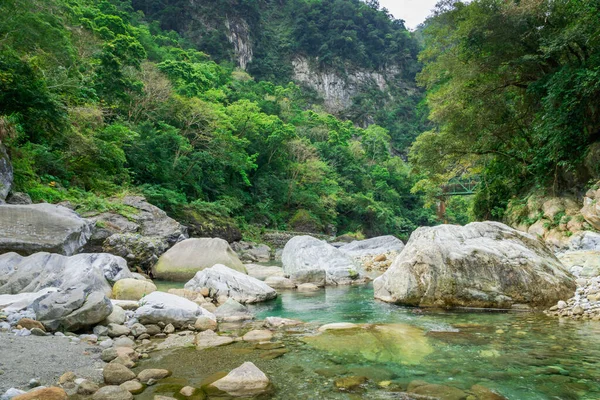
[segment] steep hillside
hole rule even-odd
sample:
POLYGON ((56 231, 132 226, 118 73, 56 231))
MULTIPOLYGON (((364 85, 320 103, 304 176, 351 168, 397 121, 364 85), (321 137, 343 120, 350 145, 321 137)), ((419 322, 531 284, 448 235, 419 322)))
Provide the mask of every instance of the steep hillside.
MULTIPOLYGON (((361 230, 367 234, 393 233, 404 237, 419 225, 431 223, 431 213, 422 209, 422 199, 409 193, 414 181, 408 166, 399 157, 392 157, 390 132, 376 124, 363 129, 311 106, 297 86, 256 79, 247 73, 214 61, 211 55, 189 47, 192 38, 185 39, 173 31, 166 31, 134 9, 129 0, 6 0, 0 3, 0 139, 7 148, 14 167, 14 191, 25 191, 36 201, 60 202, 67 200, 82 211, 90 209, 102 211, 122 207, 114 199, 128 193, 139 193, 185 223, 220 225, 234 221, 249 233, 266 228, 289 229, 319 232, 344 232, 361 230)), ((228 24, 248 24, 249 32, 259 21, 252 18, 254 7, 239 13, 249 18, 228 24)), ((215 37, 216 60, 226 56, 226 50, 215 37)), ((227 16, 216 6, 206 21, 217 24, 211 15, 227 16)), ((262 47, 252 47, 256 56, 262 47)), ((240 37, 240 47, 248 41, 240 37)))
POLYGON ((404 151, 422 129, 423 122, 417 106, 421 99, 421 93, 416 87, 414 77, 420 66, 417 61, 418 44, 402 23, 379 9, 376 1, 367 4, 359 0, 331 0, 313 1, 299 0, 263 1, 226 0, 210 1, 171 0, 161 1, 134 0, 133 5, 150 19, 159 22, 163 29, 176 31, 184 37, 190 45, 213 56, 219 62, 229 62, 258 78, 284 84, 293 81, 305 89, 305 96, 312 105, 320 105, 327 111, 364 127, 376 123, 388 129, 397 150, 404 151))

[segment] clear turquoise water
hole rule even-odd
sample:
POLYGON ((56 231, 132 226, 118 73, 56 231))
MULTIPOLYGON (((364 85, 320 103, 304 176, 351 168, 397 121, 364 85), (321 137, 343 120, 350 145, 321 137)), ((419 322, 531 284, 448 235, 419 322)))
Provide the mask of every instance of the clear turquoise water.
MULTIPOLYGON (((395 306, 373 300, 373 290, 371 285, 356 287, 329 288, 313 294, 285 292, 276 300, 251 307, 259 319, 274 316, 298 319, 316 324, 347 322, 375 324, 405 324, 421 329, 432 351, 417 363, 405 363, 400 353, 397 359, 378 361, 358 353, 351 355, 315 348, 303 339, 303 331, 282 334, 276 339, 284 341, 290 353, 271 361, 263 358, 265 352, 253 349, 251 345, 242 343, 222 348, 200 351, 185 349, 154 354, 145 364, 173 369, 173 376, 192 385, 199 385, 209 374, 233 369, 245 361, 252 361, 272 379, 276 390, 269 398, 282 399, 310 399, 399 398, 376 384, 381 380, 391 380, 396 388, 405 387, 412 379, 453 386, 467 391, 473 384, 481 384, 496 391, 509 399, 523 400, 552 399, 600 399, 600 323, 560 321, 540 314, 499 312, 423 311, 395 306), (341 376, 364 374, 366 370, 374 375, 364 391, 355 394, 339 392, 334 386, 334 380, 341 376), (324 369, 334 371, 333 377, 317 372, 324 369)), ((397 339, 410 349, 412 339, 408 336, 397 339)), ((156 388, 144 395, 150 396, 156 388)))

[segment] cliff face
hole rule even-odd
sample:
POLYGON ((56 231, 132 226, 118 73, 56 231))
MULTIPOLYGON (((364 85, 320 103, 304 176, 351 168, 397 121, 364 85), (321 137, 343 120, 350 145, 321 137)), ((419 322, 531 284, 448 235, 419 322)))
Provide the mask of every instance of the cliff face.
POLYGON ((174 29, 197 49, 206 53, 218 62, 230 63, 248 72, 257 80, 263 80, 283 85, 293 82, 307 90, 305 98, 308 104, 364 127, 374 123, 381 125, 389 131, 396 149, 402 153, 410 144, 418 132, 423 130, 416 110, 422 96, 413 79, 419 67, 417 60, 418 46, 415 40, 399 21, 395 21, 382 11, 375 10, 359 0, 281 0, 275 2, 227 0, 133 0, 134 7, 144 12, 148 19, 160 22, 163 29, 174 29))
POLYGON ((353 104, 353 98, 360 93, 366 88, 376 88, 383 93, 389 90, 389 82, 393 77, 399 73, 398 68, 393 68, 383 71, 370 71, 365 69, 355 68, 347 68, 343 73, 335 70, 317 67, 315 61, 303 56, 297 56, 292 60, 293 70, 293 78, 296 83, 306 86, 314 90, 323 98, 325 109, 329 112, 336 114, 342 113, 350 108, 353 104))
POLYGON ((253 59, 253 46, 250 32, 250 28, 248 24, 244 19, 235 17, 227 17, 225 21, 226 33, 228 40, 232 44, 237 65, 242 69, 246 70, 249 64, 253 59))

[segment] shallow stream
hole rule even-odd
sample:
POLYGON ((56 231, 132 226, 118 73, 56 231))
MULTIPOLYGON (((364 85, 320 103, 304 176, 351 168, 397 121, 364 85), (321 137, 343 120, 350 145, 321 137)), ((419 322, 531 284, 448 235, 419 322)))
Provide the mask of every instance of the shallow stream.
MULTIPOLYGON (((184 385, 200 386, 210 375, 235 368, 247 361, 252 361, 271 378, 275 389, 270 399, 402 399, 392 392, 406 387, 409 382, 419 380, 456 387, 466 391, 475 383, 488 387, 510 399, 520 400, 537 399, 600 399, 600 322, 560 321, 540 314, 507 312, 426 311, 395 306, 373 300, 372 285, 355 287, 334 287, 314 293, 284 292, 276 300, 251 307, 259 320, 273 315, 310 322, 309 326, 278 333, 275 339, 284 342, 288 352, 281 357, 269 359, 277 355, 275 350, 257 350, 253 345, 243 342, 224 347, 200 351, 190 348, 152 353, 151 358, 141 363, 140 368, 159 367, 173 370, 173 377, 166 382, 148 389, 140 398, 150 398, 159 391, 169 396, 184 385), (334 322, 350 322, 375 325, 364 329, 327 333, 316 337, 312 332, 319 325, 334 322), (370 379, 365 387, 354 393, 340 392, 334 385, 334 380, 345 376, 365 376, 370 379)), ((230 326, 230 330, 240 332, 240 327, 230 326)), ((241 327, 242 333, 253 326, 241 327)))

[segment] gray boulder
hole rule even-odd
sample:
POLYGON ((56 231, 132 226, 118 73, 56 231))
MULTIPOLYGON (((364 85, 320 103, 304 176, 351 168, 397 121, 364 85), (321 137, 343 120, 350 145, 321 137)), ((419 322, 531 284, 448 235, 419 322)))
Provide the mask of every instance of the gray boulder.
POLYGON ((25 193, 19 192, 12 192, 7 196, 6 201, 7 204, 16 205, 26 205, 33 204, 33 203, 29 195, 25 193))
POLYGON ((266 262, 270 261, 271 257, 271 249, 268 245, 245 242, 235 242, 231 244, 232 249, 237 253, 240 259, 245 262, 266 262))
POLYGON ((102 247, 102 251, 120 256, 126 259, 132 267, 138 267, 145 271, 149 271, 156 263, 161 255, 169 248, 169 244, 159 237, 146 237, 139 234, 129 233, 123 234, 113 234, 105 240, 102 247))
POLYGON ((7 308, 14 311, 29 309, 33 311, 37 320, 42 322, 48 329, 75 331, 101 322, 111 314, 113 307, 108 297, 112 290, 111 283, 131 275, 124 260, 110 254, 81 254, 69 257, 56 254, 40 253, 25 257, 12 253, 0 255, 0 266, 2 266, 2 277, 0 281, 0 295, 12 295, 10 296, 0 296, 0 308, 7 308))
POLYGON ((544 307, 555 304, 558 300, 570 297, 576 288, 575 282, 567 270, 539 239, 496 222, 479 222, 464 226, 443 225, 430 228, 419 228, 412 235, 405 248, 388 271, 374 281, 375 297, 383 301, 413 306, 438 307, 510 308, 514 306, 525 305, 532 307, 544 307))
POLYGON ((37 299, 32 303, 31 307, 35 313, 37 320, 43 323, 46 328, 53 331, 60 330, 73 332, 96 324, 104 320, 112 311, 112 305, 110 301, 102 291, 94 291, 89 288, 79 287, 69 288, 48 294, 48 295, 37 299))
POLYGON ((404 245, 401 240, 393 236, 389 235, 359 241, 355 241, 343 245, 339 247, 340 251, 353 257, 358 258, 370 256, 375 256, 392 252, 400 253, 404 247, 404 245))
POLYGON ((244 264, 248 275, 259 280, 264 281, 270 277, 284 277, 285 275, 283 268, 275 266, 266 266, 254 264, 244 264))
POLYGON ((4 146, 0 143, 0 201, 5 200, 10 191, 12 185, 13 179, 13 169, 8 155, 4 146))
POLYGON ((253 315, 247 307, 234 300, 230 298, 223 304, 216 309, 214 313, 216 317, 219 322, 236 322, 250 320, 254 319, 253 315))
POLYGON ((193 278, 197 272, 213 266, 217 264, 221 264, 245 274, 246 270, 236 254, 225 240, 216 238, 202 238, 198 239, 188 239, 178 243, 162 255, 153 269, 154 278, 185 282, 193 278))
POLYGON ((245 274, 234 270, 224 265, 218 264, 210 268, 197 272, 193 279, 186 283, 185 289, 199 292, 203 288, 208 288, 212 297, 226 296, 235 300, 241 303, 254 303, 274 299, 277 295, 276 291, 261 281, 245 274))
POLYGON ((195 303, 182 297, 175 295, 157 291, 145 296, 140 302, 140 306, 135 313, 135 318, 142 324, 157 324, 160 322, 167 324, 172 324, 176 327, 183 327, 189 325, 194 325, 199 316, 204 316, 216 321, 216 317, 195 303))
POLYGON ((325 283, 328 285, 337 285, 350 284, 361 278, 361 270, 358 264, 349 256, 324 241, 308 236, 295 236, 285 246, 283 251, 282 258, 284 272, 296 283, 320 283, 315 281, 319 276, 325 275, 325 283))
POLYGON ((573 251, 588 250, 600 251, 600 233, 589 231, 583 231, 576 233, 570 238, 569 245, 569 250, 573 251))
POLYGON ((11 252, 27 255, 39 252, 48 252, 69 255, 77 253, 85 244, 91 235, 90 223, 68 208, 50 204, 43 203, 29 205, 0 205, 0 249, 0 253, 11 252))
POLYGON ((86 252, 94 252, 103 251, 118 255, 128 260, 131 266, 139 267, 145 270, 150 270, 164 252, 176 243, 188 237, 187 228, 168 216, 164 211, 146 201, 145 197, 137 196, 127 196, 117 201, 130 208, 126 216, 112 212, 108 212, 87 216, 93 224, 93 234, 86 248, 86 252))
POLYGON ((576 251, 570 251, 558 255, 558 258, 565 267, 577 278, 592 278, 600 275, 600 251, 594 250, 580 250, 576 251))
POLYGON ((34 292, 51 287, 65 290, 74 287, 83 287, 88 288, 92 291, 99 291, 110 297, 112 290, 111 284, 120 279, 131 278, 131 274, 126 263, 122 258, 108 254, 80 254, 69 257, 56 254, 40 253, 24 257, 14 253, 9 253, 0 255, 0 294, 13 294, 34 292))

